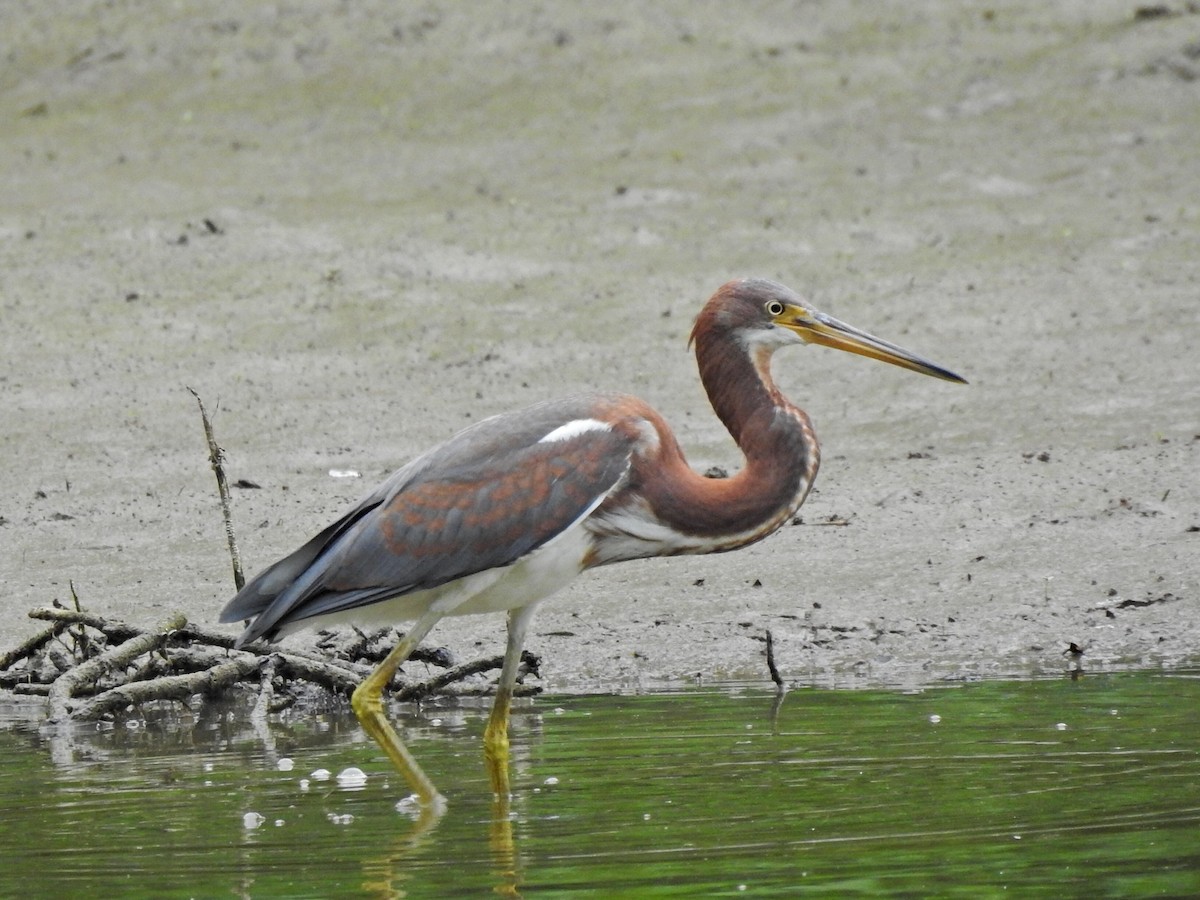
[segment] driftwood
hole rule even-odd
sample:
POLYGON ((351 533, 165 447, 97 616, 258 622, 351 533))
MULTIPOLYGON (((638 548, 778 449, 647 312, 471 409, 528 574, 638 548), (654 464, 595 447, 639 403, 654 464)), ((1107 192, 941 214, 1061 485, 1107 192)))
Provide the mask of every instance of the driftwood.
POLYGON ((53 621, 57 623, 62 623, 62 627, 72 624, 80 624, 102 632, 111 640, 125 641, 141 633, 138 629, 120 622, 107 620, 99 616, 78 610, 70 610, 58 607, 32 609, 28 614, 30 618, 53 621))
POLYGON ((169 618, 156 630, 131 638, 104 652, 83 662, 60 676, 54 683, 49 694, 51 722, 67 721, 71 716, 69 702, 80 690, 81 686, 97 684, 104 675, 125 669, 139 657, 159 648, 170 632, 182 626, 186 620, 182 615, 176 614, 169 618))
POLYGON ((251 723, 257 728, 264 726, 267 722, 275 694, 274 687, 274 680, 276 676, 275 658, 268 658, 261 667, 258 696, 250 716, 251 723))
MULTIPOLYGON (((418 700, 442 690, 450 685, 463 681, 470 676, 500 668, 503 663, 503 656, 497 656, 479 660, 454 667, 422 683, 406 686, 396 691, 396 699, 402 701, 418 700)), ((528 674, 539 675, 540 658, 528 651, 523 651, 519 679, 528 674)), ((517 695, 531 692, 518 690, 517 695)))
POLYGON ((38 651, 68 627, 69 622, 65 621, 56 622, 46 629, 34 635, 13 649, 0 656, 0 671, 6 670, 15 663, 25 659, 38 651))
MULTIPOLYGON (((375 644, 399 640, 390 628, 369 636, 357 633, 327 656, 285 650, 261 641, 237 649, 232 636, 192 623, 175 613, 148 631, 88 612, 54 607, 31 610, 30 617, 51 622, 51 626, 0 656, 0 686, 17 694, 46 696, 51 723, 86 722, 119 716, 123 711, 156 702, 227 697, 239 685, 257 685, 251 720, 263 724, 271 712, 295 703, 294 692, 305 684, 338 696, 347 697, 373 668, 381 652, 375 644), (358 653, 356 658, 348 657, 347 648, 358 653)), ((451 667, 451 655, 443 649, 423 651, 421 662, 444 669, 422 681, 409 681, 399 674, 391 682, 395 700, 416 701, 438 693, 480 693, 487 688, 465 684, 473 676, 501 668, 501 655, 451 667)), ((537 674, 537 658, 528 653, 523 656, 523 674, 537 674)), ((519 693, 536 693, 538 689, 524 688, 519 693)))
POLYGON ((265 660, 242 656, 198 672, 160 677, 152 680, 134 682, 109 689, 97 695, 73 711, 70 717, 76 721, 95 721, 129 707, 160 700, 187 700, 196 694, 213 695, 255 673, 265 660))

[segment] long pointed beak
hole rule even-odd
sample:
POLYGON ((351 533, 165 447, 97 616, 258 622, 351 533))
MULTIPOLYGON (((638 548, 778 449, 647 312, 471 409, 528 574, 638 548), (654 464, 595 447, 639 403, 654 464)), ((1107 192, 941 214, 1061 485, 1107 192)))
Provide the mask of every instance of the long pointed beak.
POLYGON ((796 333, 803 340, 879 360, 926 375, 957 383, 968 383, 962 377, 901 347, 881 339, 825 314, 810 309, 804 310, 793 307, 786 310, 776 321, 796 333))

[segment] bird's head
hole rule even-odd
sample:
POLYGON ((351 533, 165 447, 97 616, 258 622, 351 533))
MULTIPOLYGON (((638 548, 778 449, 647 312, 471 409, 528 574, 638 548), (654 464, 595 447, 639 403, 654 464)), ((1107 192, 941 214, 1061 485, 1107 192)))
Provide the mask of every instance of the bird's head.
POLYGON ((967 383, 960 376, 896 345, 865 332, 815 309, 789 287, 766 279, 749 278, 730 282, 721 287, 707 303, 697 318, 690 340, 695 342, 704 333, 716 330, 733 336, 743 344, 770 350, 796 343, 820 344, 893 364, 919 373, 954 382, 967 383))

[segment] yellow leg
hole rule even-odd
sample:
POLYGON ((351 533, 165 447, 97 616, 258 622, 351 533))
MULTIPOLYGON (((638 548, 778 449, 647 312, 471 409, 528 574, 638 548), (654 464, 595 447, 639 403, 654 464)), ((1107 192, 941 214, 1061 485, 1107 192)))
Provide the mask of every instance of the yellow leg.
POLYGON ((361 725, 383 750, 406 780, 424 808, 438 812, 444 808, 445 801, 404 744, 384 714, 382 694, 398 668, 405 662, 428 632, 442 615, 431 611, 422 616, 389 654, 354 691, 351 698, 351 705, 361 725))
POLYGON ((484 734, 484 747, 494 793, 506 797, 510 794, 509 769, 509 722, 512 699, 520 664, 524 641, 536 603, 509 611, 508 634, 506 651, 496 695, 484 734))

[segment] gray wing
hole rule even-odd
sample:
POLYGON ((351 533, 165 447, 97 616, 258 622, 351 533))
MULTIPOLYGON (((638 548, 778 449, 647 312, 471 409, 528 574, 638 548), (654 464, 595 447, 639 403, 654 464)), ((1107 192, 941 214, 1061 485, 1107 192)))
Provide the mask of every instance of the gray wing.
POLYGON ((281 626, 306 618, 368 605, 418 590, 431 588, 488 569, 511 564, 556 536, 586 514, 621 483, 628 470, 633 446, 628 436, 610 429, 586 429, 565 439, 544 442, 540 439, 567 422, 588 418, 595 398, 581 397, 544 404, 479 422, 396 472, 350 512, 252 580, 228 603, 220 618, 224 623, 256 617, 239 639, 239 644, 276 633, 281 626))

